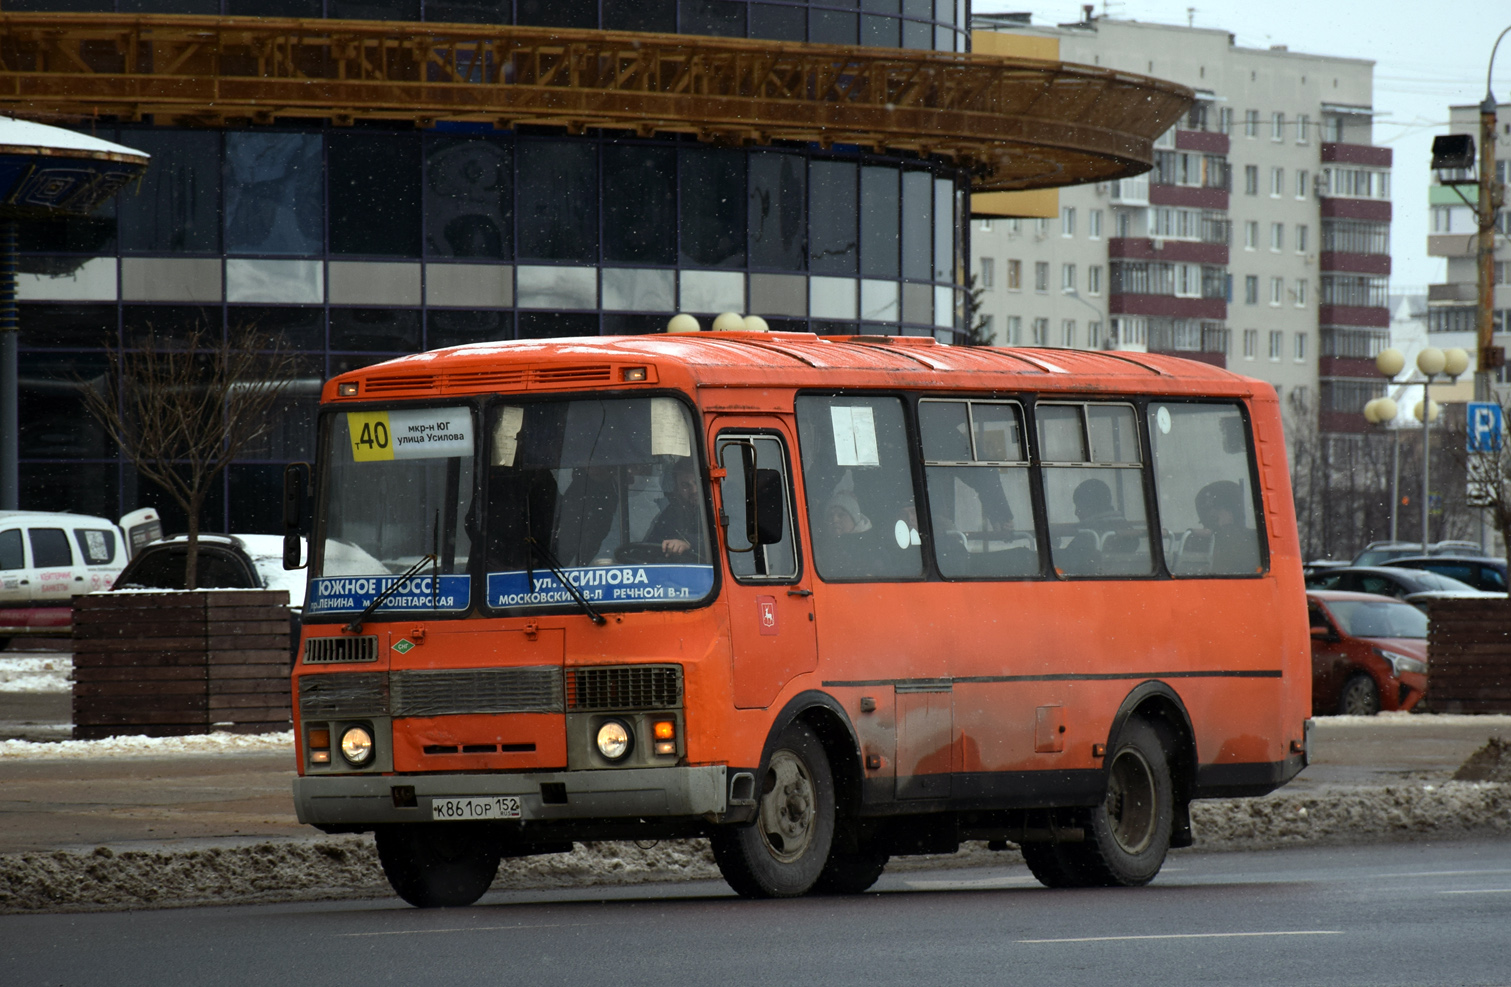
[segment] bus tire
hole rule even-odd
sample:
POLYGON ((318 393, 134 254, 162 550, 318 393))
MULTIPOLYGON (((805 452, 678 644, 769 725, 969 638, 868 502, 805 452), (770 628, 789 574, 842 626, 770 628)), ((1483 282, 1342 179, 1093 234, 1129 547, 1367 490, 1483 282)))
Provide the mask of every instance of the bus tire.
POLYGON ((1164 747, 1157 732, 1148 722, 1135 717, 1128 720, 1109 756, 1106 791, 1102 802, 1082 813, 1083 842, 1034 845, 1023 854, 1036 878, 1049 887, 1132 887, 1145 885, 1158 874, 1169 848, 1174 819, 1173 786, 1164 747))
POLYGON ((748 898, 779 898, 800 896, 814 889, 830 857, 836 818, 835 790, 830 767, 819 739, 808 726, 795 721, 779 736, 767 764, 755 820, 750 824, 721 828, 711 835, 712 850, 722 875, 735 893, 748 898))
POLYGON ((1339 715, 1352 715, 1373 716, 1380 711, 1380 696, 1378 687, 1372 677, 1365 673, 1356 673, 1348 679, 1341 691, 1337 711, 1339 715))
POLYGON ((474 903, 489 889, 497 873, 502 851, 500 842, 488 828, 466 823, 441 822, 404 824, 379 827, 375 835, 379 859, 386 877, 396 894, 410 904, 420 908, 464 906, 474 903))
POLYGON ((831 851, 829 858, 813 888, 813 893, 827 895, 845 895, 862 893, 872 887, 882 874, 890 858, 890 854, 864 849, 853 851, 836 850, 831 851))

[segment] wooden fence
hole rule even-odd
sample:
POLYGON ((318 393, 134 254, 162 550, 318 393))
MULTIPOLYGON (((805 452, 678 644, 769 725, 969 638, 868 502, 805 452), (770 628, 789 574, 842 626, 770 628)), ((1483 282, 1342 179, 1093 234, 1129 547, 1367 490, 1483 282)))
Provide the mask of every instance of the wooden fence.
POLYGON ((214 731, 265 732, 290 728, 290 623, 285 590, 206 590, 189 592, 136 592, 92 594, 76 598, 73 611, 74 671, 73 706, 75 740, 119 735, 170 736, 214 731))
POLYGON ((1445 713, 1511 713, 1511 600, 1492 598, 1433 600, 1429 606, 1430 626, 1428 648, 1429 661, 1428 690, 1421 707, 1426 711, 1445 713))

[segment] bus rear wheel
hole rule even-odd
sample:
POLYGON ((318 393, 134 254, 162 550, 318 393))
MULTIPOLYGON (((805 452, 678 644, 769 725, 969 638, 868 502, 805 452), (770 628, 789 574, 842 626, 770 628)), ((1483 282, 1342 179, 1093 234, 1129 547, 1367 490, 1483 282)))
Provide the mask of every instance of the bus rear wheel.
POLYGON ((889 854, 872 850, 842 851, 835 848, 831 853, 812 891, 817 894, 834 895, 859 894, 871 888, 882 874, 890 858, 889 854))
POLYGON ((794 722, 780 734, 765 771, 755 822, 747 825, 722 828, 710 837, 714 856, 727 883, 741 896, 751 898, 797 897, 814 889, 830 857, 836 818, 835 793, 831 770, 819 739, 808 726, 794 722))
POLYGON ((485 827, 467 823, 440 822, 407 824, 379 827, 375 835, 380 863, 393 890, 406 902, 420 908, 464 906, 475 902, 487 891, 497 874, 503 848, 495 834, 485 827))
POLYGON ((1144 886, 1158 874, 1169 848, 1174 819, 1173 786, 1163 744, 1153 726, 1140 719, 1129 719, 1109 756, 1106 792, 1101 803, 1085 811, 1082 821, 1085 839, 1080 843, 1029 844, 1024 855, 1036 877, 1049 887, 1144 886))

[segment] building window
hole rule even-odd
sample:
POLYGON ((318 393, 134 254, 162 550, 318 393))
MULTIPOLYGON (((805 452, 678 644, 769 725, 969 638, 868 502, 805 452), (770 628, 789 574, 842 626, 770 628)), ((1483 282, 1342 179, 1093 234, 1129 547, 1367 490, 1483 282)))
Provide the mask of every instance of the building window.
POLYGON ((993 290, 995 285, 995 259, 990 257, 981 257, 980 262, 980 286, 982 290, 989 291, 993 290))
POLYGON ((1040 317, 1033 320, 1032 327, 1032 333, 1033 335, 1032 344, 1036 346, 1042 346, 1047 345, 1047 340, 1049 324, 1049 319, 1040 317))
POLYGON ((1016 236, 1022 233, 1022 218, 1014 218, 1007 221, 1007 229, 1009 234, 1016 236))
POLYGON ((1009 259, 1006 263, 1006 288, 1010 291, 1017 291, 1021 290, 1021 285, 1022 265, 1020 260, 1014 259, 1009 259))
POLYGON ((1297 122, 1297 132, 1296 143, 1303 145, 1309 143, 1309 131, 1310 123, 1309 116, 1303 114, 1298 117, 1297 122))
POLYGON ((1307 288, 1308 284, 1307 279, 1297 279, 1295 283, 1295 306, 1299 308, 1305 307, 1307 303, 1307 288))
POLYGON ((1250 109, 1245 111, 1245 118, 1244 126, 1246 138, 1256 138, 1259 131, 1260 112, 1256 109, 1250 109))
POLYGON ((1062 346, 1069 348, 1075 347, 1076 321, 1072 319, 1062 320, 1062 346))
POLYGON ((1272 167, 1271 174, 1270 193, 1271 197, 1280 197, 1284 191, 1284 169, 1280 167, 1272 167))
POLYGON ((1035 219, 1035 232, 1037 236, 1042 238, 1047 235, 1047 218, 1041 217, 1035 219))
POLYGON ((1091 349, 1100 349, 1102 346, 1102 322, 1093 320, 1088 322, 1087 348, 1091 349))
POLYGON ((1246 250, 1256 250, 1259 238, 1259 221, 1245 221, 1245 240, 1244 245, 1246 250))
POLYGON ((1323 117, 1323 140, 1340 144, 1343 140, 1344 129, 1342 116, 1323 117))
POLYGON ((1100 239, 1102 234, 1103 209, 1094 209, 1089 212, 1088 219, 1088 236, 1092 239, 1100 239))
POLYGON ((1102 292, 1103 267, 1100 265, 1092 265, 1088 267, 1087 291, 1089 295, 1099 296, 1102 292))
POLYGON ((1294 358, 1296 362, 1304 362, 1307 357, 1307 343, 1308 337, 1306 332, 1302 331, 1298 331, 1295 335, 1294 340, 1294 358))
POLYGON ((1283 278, 1279 277, 1272 277, 1270 280, 1270 306, 1277 306, 1281 305, 1283 298, 1283 278))
POLYGON ((1131 214, 1129 210, 1118 210, 1116 213, 1116 235, 1120 238, 1128 238, 1131 234, 1131 214))
POLYGON ((1233 122, 1233 110, 1229 107, 1223 107, 1219 109, 1218 120, 1218 129, 1220 133, 1227 135, 1231 135, 1233 122))
POLYGON ((1295 248, 1297 253, 1305 254, 1308 248, 1309 234, 1308 226, 1304 224, 1297 224, 1295 232, 1295 248))
POLYGON ((1047 293, 1049 289, 1050 267, 1049 262, 1035 262, 1035 291, 1038 293, 1047 293))
POLYGON ((1270 248, 1272 252, 1278 252, 1283 250, 1284 242, 1284 223, 1272 223, 1271 227, 1270 248))
POLYGON ((1068 263, 1062 265, 1062 291, 1066 293, 1074 293, 1076 290, 1076 275, 1077 273, 1075 264, 1068 263))
POLYGON ((1061 212, 1062 236, 1067 237, 1074 237, 1075 231, 1076 211, 1074 207, 1062 207, 1061 212))
POLYGON ((1259 334, 1258 330, 1252 329, 1245 329, 1243 332, 1243 355, 1245 359, 1254 360, 1257 355, 1258 338, 1259 334))
POLYGON ((1296 186, 1296 197, 1299 199, 1305 199, 1308 193, 1309 173, 1307 170, 1302 169, 1297 171, 1296 186))
POLYGON ((1278 330, 1274 330, 1269 332, 1269 359, 1272 361, 1278 361, 1282 358, 1284 332, 1278 330))
POLYGON ((1285 113, 1276 111, 1272 115, 1272 131, 1271 140, 1278 142, 1284 140, 1285 122, 1285 113))
POLYGON ((1259 184, 1259 170, 1257 165, 1245 165, 1245 194, 1252 196, 1257 196, 1259 184))
POLYGON ((1434 206, 1431 211, 1433 233, 1447 233, 1451 232, 1453 208, 1449 206, 1434 206))
POLYGON ((993 231, 993 219, 983 219, 979 221, 979 230, 984 233, 989 233, 993 231))
POLYGON ((1247 275, 1244 280, 1245 286, 1245 304, 1254 305, 1258 303, 1259 289, 1259 277, 1254 275, 1247 275))
POLYGON ((1019 345, 1021 342, 1021 333, 1022 319, 1018 316, 1008 316, 1006 322, 1006 338, 1003 343, 1006 345, 1019 345))

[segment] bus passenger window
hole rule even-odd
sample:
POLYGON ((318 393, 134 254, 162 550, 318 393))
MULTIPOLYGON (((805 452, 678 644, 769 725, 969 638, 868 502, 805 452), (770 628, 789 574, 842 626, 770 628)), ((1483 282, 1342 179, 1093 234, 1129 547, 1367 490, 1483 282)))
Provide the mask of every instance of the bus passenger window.
POLYGON ((807 510, 816 570, 823 579, 915 579, 922 576, 921 540, 918 533, 906 429, 900 400, 892 397, 799 396, 796 406, 807 510))
POLYGON ((1033 576, 1040 573, 1040 560, 1029 490, 1028 464, 1024 450, 1021 407, 1011 403, 922 399, 918 408, 936 563, 946 578, 976 577, 993 578, 1033 576))
POLYGON ((1262 571, 1261 541, 1257 525, 1250 465, 1249 431, 1238 406, 1229 403, 1152 403, 1148 410, 1157 500, 1167 565, 1174 576, 1253 575, 1262 571))
POLYGON ((1057 571, 1068 576, 1118 576, 1149 575, 1154 569, 1143 489, 1142 459, 1134 409, 1122 404, 1039 404, 1034 410, 1039 425, 1040 453, 1052 562, 1057 571))

